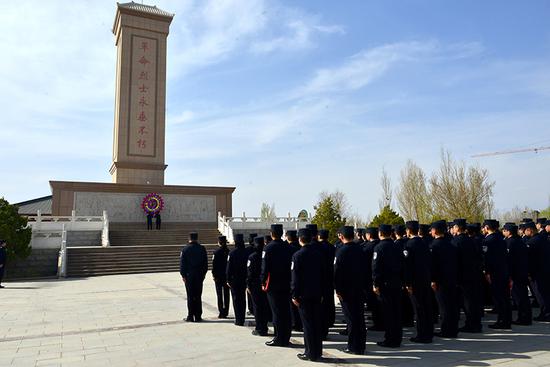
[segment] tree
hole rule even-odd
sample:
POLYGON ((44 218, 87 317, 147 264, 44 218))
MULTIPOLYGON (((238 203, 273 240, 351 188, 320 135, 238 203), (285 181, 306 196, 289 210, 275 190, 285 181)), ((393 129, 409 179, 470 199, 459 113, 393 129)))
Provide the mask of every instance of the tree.
POLYGON ((384 206, 381 211, 381 212, 373 218, 368 227, 377 227, 383 224, 394 225, 405 224, 404 219, 395 211, 388 205, 384 206))
POLYGON ((417 220, 422 223, 429 223, 433 220, 432 201, 427 185, 427 178, 423 170, 412 160, 408 160, 406 166, 401 170, 400 177, 400 183, 396 195, 398 207, 401 215, 407 220, 417 220))
POLYGON ((380 181, 382 188, 382 196, 379 201, 379 206, 380 210, 381 210, 387 206, 391 206, 393 200, 391 180, 386 170, 384 168, 382 171, 381 181, 380 181))
POLYGON ((311 222, 315 224, 321 229, 325 229, 329 230, 329 241, 334 242, 337 238, 336 233, 340 227, 344 226, 347 220, 341 216, 341 207, 336 203, 331 195, 324 195, 321 192, 318 203, 314 206, 315 214, 311 222))
POLYGON ((332 192, 322 191, 319 195, 319 202, 330 196, 335 206, 337 211, 343 217, 348 217, 352 215, 350 213, 351 209, 346 196, 342 191, 338 190, 332 192))
POLYGON ((27 219, 24 217, 18 214, 18 207, 14 205, 10 205, 4 198, 0 198, 0 238, 5 240, 7 243, 7 251, 9 260, 17 258, 23 259, 29 256, 31 252, 30 241, 31 241, 32 229, 27 226, 27 219))
POLYGON ((275 206, 273 203, 270 207, 270 205, 266 203, 262 203, 260 213, 260 217, 262 221, 271 222, 271 223, 275 222, 276 219, 275 206))
POLYGON ((493 207, 492 195, 495 183, 489 179, 489 175, 488 170, 473 166, 467 167, 464 162, 458 162, 453 159, 450 153, 442 150, 441 155, 441 164, 439 170, 433 174, 430 180, 430 194, 433 200, 434 213, 447 219, 460 218, 464 218, 471 222, 478 222, 491 215, 493 207))

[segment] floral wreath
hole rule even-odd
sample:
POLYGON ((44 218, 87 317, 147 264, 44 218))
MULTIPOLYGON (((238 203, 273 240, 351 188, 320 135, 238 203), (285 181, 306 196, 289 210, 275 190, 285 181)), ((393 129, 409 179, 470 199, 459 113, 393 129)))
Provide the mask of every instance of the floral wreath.
POLYGON ((158 194, 156 193, 150 193, 143 198, 141 206, 145 213, 146 214, 154 214, 158 213, 163 210, 164 206, 164 201, 162 197, 158 194))

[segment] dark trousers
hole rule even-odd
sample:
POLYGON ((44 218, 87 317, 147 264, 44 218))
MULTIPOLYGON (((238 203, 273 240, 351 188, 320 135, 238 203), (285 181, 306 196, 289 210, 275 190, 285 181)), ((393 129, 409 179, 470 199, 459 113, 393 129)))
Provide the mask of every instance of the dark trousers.
POLYGON ((148 218, 147 223, 147 230, 152 230, 153 225, 152 224, 152 220, 149 220, 148 218))
POLYGON ((524 323, 532 323, 532 310, 531 305, 528 294, 528 280, 514 280, 512 288, 512 297, 517 306, 518 310, 518 316, 517 321, 524 323))
POLYGON ((217 303, 220 316, 226 317, 229 311, 229 307, 230 299, 229 301, 230 289, 224 280, 219 282, 215 282, 216 293, 217 297, 217 303))
POLYGON ((185 285, 187 296, 188 317, 193 318, 195 321, 201 319, 202 315, 202 303, 201 299, 203 287, 203 279, 196 279, 188 278, 185 285))
POLYGON ((440 314, 439 305, 436 295, 436 292, 432 289, 431 288, 430 294, 430 298, 432 303, 432 307, 433 323, 435 324, 439 322, 439 318, 440 314))
POLYGON ((371 312, 372 320, 374 329, 383 330, 384 328, 384 321, 382 313, 380 301, 374 292, 370 288, 367 292, 367 307, 371 312))
POLYGON ((297 306, 295 306, 291 301, 289 306, 290 308, 291 321, 292 329, 297 331, 301 331, 303 328, 302 322, 299 310, 297 306))
POLYGON ((235 325, 241 326, 244 325, 245 320, 246 306, 246 284, 238 284, 234 283, 236 284, 231 284, 231 292, 233 304, 233 308, 235 316, 235 325))
POLYGON ((410 296, 416 317, 416 325, 417 333, 416 337, 420 340, 425 341, 432 341, 434 329, 433 324, 432 290, 429 285, 423 286, 413 286, 413 294, 410 296))
POLYGON ((401 293, 401 298, 402 320, 402 326, 407 327, 413 326, 414 324, 414 310, 411 299, 410 298, 406 289, 403 289, 401 293))
POLYGON ((334 290, 330 286, 329 289, 324 296, 322 302, 322 321, 323 323, 322 336, 324 340, 328 336, 329 328, 334 326, 335 320, 335 313, 334 290))
POLYGON ((260 286, 249 289, 251 292, 251 298, 253 303, 255 323, 255 330, 262 333, 268 333, 268 322, 270 318, 270 311, 266 293, 261 290, 260 286))
POLYGON ((497 322, 501 323, 507 326, 511 325, 512 317, 511 303, 510 298, 509 285, 507 279, 492 279, 491 286, 491 292, 495 309, 498 315, 497 322))
POLYGON ((483 306, 482 303, 482 293, 483 291, 481 283, 473 281, 460 284, 460 289, 463 299, 463 303, 465 314, 465 328, 472 330, 481 330, 482 326, 481 321, 482 316, 481 311, 483 306))
POLYGON ((321 299, 302 299, 300 302, 299 310, 304 332, 305 353, 311 361, 318 359, 322 356, 323 322, 323 308, 321 299))
POLYGON ((355 353, 363 354, 365 350, 366 338, 366 332, 364 314, 364 298, 357 296, 350 296, 346 297, 344 296, 341 301, 342 309, 347 322, 348 338, 348 343, 347 345, 349 350, 355 353))
POLYGON ((440 329, 442 336, 453 338, 457 336, 458 332, 459 310, 457 296, 457 286, 453 284, 454 285, 439 285, 436 294, 437 300, 439 305, 439 309, 441 320, 441 325, 440 329))
POLYGON ((247 305, 248 311, 252 316, 254 313, 254 305, 253 300, 251 294, 247 292, 247 305))
POLYGON ((397 285, 398 286, 388 286, 380 287, 380 296, 383 316, 384 318, 385 332, 384 341, 391 345, 397 346, 401 345, 403 332, 402 331, 402 291, 401 287, 397 285))
POLYGON ((550 316, 550 275, 544 274, 534 281, 536 293, 538 294, 537 299, 539 303, 540 307, 540 314, 544 316, 550 316))
POLYGON ((290 302, 290 293, 282 291, 268 291, 267 295, 273 318, 273 322, 275 333, 275 343, 282 346, 288 346, 291 334, 291 322, 289 302, 290 302))
POLYGON ((155 222, 156 230, 160 230, 161 228, 161 221, 158 220, 155 222))
POLYGON ((0 268, 0 284, 1 284, 3 279, 5 267, 6 267, 6 264, 2 264, 4 265, 0 268))

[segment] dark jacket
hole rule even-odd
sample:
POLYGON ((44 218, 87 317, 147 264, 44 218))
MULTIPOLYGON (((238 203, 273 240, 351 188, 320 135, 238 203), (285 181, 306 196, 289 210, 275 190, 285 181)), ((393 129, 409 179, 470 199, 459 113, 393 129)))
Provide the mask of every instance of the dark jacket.
POLYGON ((403 253, 401 248, 390 239, 383 239, 374 249, 372 264, 372 275, 373 285, 377 287, 383 287, 387 286, 396 287, 401 287, 401 280, 403 269, 403 253))
POLYGON ((299 300, 309 299, 314 300, 321 300, 325 293, 325 287, 327 280, 327 274, 326 259, 322 252, 315 248, 318 244, 311 243, 304 246, 293 255, 291 266, 291 292, 292 298, 299 300))
POLYGON ((191 242, 183 248, 180 254, 180 276, 193 280, 203 280, 208 270, 208 263, 207 252, 205 248, 197 242, 191 242))
POLYGON ((247 249, 243 246, 239 246, 229 252, 227 263, 227 272, 226 270, 227 283, 231 286, 239 286, 243 287, 246 285, 247 275, 247 265, 249 254, 247 249))
POLYGON ((293 248, 279 239, 270 242, 264 249, 262 257, 261 283, 266 287, 266 291, 281 292, 290 292, 290 284, 291 272, 290 268, 293 248))
POLYGON ((478 244, 466 234, 460 234, 452 238, 452 243, 457 248, 458 254, 458 283, 462 285, 466 284, 470 284, 474 282, 479 282, 482 276, 483 256, 478 244))
POLYGON ((261 285, 260 276, 261 272, 262 252, 255 251, 249 255, 247 265, 247 276, 246 280, 247 286, 250 289, 261 290, 261 285))
POLYGON ((353 242, 344 245, 337 251, 334 263, 334 284, 336 293, 345 298, 363 298, 365 293, 366 287, 372 286, 367 283, 367 277, 365 263, 365 255, 361 247, 353 242))
POLYGON ((550 242, 544 232, 543 234, 540 233, 528 239, 527 244, 529 248, 529 268, 531 276, 534 280, 545 278, 546 279, 550 279, 550 242))
POLYGON ((375 240, 363 242, 362 246, 362 250, 364 254, 365 258, 365 264, 364 264, 366 275, 366 280, 368 287, 367 291, 370 291, 370 288, 372 288, 372 261, 375 247, 380 242, 377 238, 375 240))
POLYGON ((523 284, 527 284, 528 280, 529 266, 529 254, 527 244, 518 236, 512 236, 505 240, 507 245, 508 255, 509 274, 513 281, 523 284))
POLYGON ((404 282, 406 286, 419 287, 430 286, 431 280, 431 255, 429 247, 420 237, 413 237, 408 240, 403 251, 404 257, 404 282))
POLYGON ((221 282, 226 283, 226 278, 227 258, 229 253, 229 249, 225 246, 226 247, 220 247, 214 251, 212 261, 212 275, 216 282, 221 282))
POLYGON ((458 249, 445 237, 440 237, 433 240, 431 244, 432 274, 432 280, 440 285, 451 287, 455 287, 457 285, 458 277, 458 249))
POLYGON ((325 292, 333 295, 334 287, 333 275, 334 271, 334 263, 336 248, 331 244, 327 241, 318 241, 317 245, 323 256, 325 263, 326 270, 329 275, 325 279, 326 283, 325 288, 325 292))
POLYGON ((507 251, 507 246, 501 234, 497 232, 487 235, 483 241, 482 246, 485 257, 485 272, 490 275, 492 280, 508 281, 509 277, 507 251))
POLYGON ((5 265, 7 260, 7 251, 5 247, 0 247, 0 263, 1 265, 5 265))

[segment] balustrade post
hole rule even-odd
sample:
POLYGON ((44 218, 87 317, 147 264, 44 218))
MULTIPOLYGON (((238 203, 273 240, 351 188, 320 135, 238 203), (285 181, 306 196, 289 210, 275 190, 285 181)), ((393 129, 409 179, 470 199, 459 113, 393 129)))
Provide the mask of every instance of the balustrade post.
POLYGON ((33 230, 39 231, 41 228, 42 220, 41 211, 39 210, 37 210, 37 216, 35 225, 33 226, 33 230))
POLYGON ((66 241, 67 235, 65 227, 65 224, 62 224, 61 249, 60 247, 60 250, 58 264, 58 276, 61 277, 66 277, 67 265, 67 256, 66 241))

